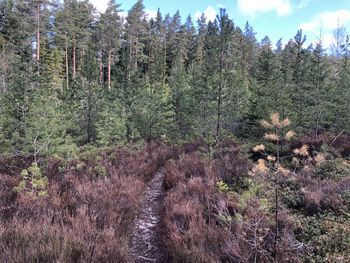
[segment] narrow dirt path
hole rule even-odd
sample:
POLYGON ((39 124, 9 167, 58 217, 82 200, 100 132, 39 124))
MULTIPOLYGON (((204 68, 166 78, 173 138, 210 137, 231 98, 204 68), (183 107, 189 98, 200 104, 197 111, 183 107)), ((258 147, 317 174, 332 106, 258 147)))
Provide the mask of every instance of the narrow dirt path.
POLYGON ((159 242, 159 236, 160 232, 159 225, 161 218, 161 213, 164 196, 163 182, 164 178, 164 173, 160 170, 149 183, 146 189, 145 196, 142 202, 139 213, 136 219, 133 231, 131 237, 131 260, 138 263, 155 262, 159 263, 164 261, 161 251, 161 245, 159 242))

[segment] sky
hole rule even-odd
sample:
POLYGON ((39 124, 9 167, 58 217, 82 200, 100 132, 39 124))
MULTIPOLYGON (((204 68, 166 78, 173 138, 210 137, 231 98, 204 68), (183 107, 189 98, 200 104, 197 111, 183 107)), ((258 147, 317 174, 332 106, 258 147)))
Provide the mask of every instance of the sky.
MULTIPOLYGON (((335 28, 339 25, 344 25, 350 32, 350 0, 195 0, 144 0, 145 9, 149 17, 155 16, 158 7, 163 15, 168 13, 172 15, 179 10, 183 20, 190 14, 193 18, 197 19, 203 12, 209 20, 214 20, 221 7, 225 8, 230 17, 236 25, 242 28, 247 20, 252 25, 259 41, 267 35, 271 39, 274 44, 282 37, 284 44, 297 33, 297 29, 302 29, 307 38, 307 44, 317 42, 320 38, 325 47, 329 47, 332 42, 332 34, 335 28)), ((121 4, 124 15, 137 0, 115 0, 121 4)), ((104 11, 107 5, 108 0, 88 0, 93 3, 100 12, 104 11)))

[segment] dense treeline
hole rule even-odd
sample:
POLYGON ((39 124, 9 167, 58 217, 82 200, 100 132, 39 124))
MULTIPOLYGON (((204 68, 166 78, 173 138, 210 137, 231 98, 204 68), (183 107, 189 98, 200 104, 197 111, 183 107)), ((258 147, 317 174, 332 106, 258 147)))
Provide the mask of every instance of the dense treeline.
POLYGON ((104 145, 155 139, 172 140, 190 139, 195 137, 216 138, 231 134, 242 136, 261 136, 261 130, 256 122, 267 116, 269 112, 280 112, 282 117, 290 116, 297 132, 307 131, 316 137, 325 130, 336 133, 350 130, 350 103, 349 40, 344 33, 337 37, 334 55, 329 55, 320 43, 306 47, 304 34, 300 31, 283 47, 281 39, 275 46, 267 36, 259 43, 252 28, 248 22, 240 29, 223 9, 214 22, 206 21, 204 14, 196 23, 190 16, 183 20, 179 13, 163 16, 159 10, 156 18, 148 19, 141 0, 130 9, 126 17, 122 17, 121 6, 111 0, 104 14, 98 14, 88 1, 67 0, 62 3, 51 0, 2 0, 0 5, 0 143, 2 152, 30 155, 47 154, 57 154, 69 158, 74 155, 77 147, 86 144, 104 145))

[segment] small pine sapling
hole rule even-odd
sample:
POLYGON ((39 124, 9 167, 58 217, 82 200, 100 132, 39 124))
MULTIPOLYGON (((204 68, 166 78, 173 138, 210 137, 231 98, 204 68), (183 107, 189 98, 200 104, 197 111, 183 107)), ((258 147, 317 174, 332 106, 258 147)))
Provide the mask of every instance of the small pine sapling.
POLYGON ((280 120, 280 113, 271 113, 269 121, 264 120, 260 121, 260 125, 265 129, 269 131, 264 134, 265 142, 272 143, 273 147, 270 154, 266 152, 266 146, 263 144, 258 145, 253 148, 253 152, 259 153, 264 156, 264 158, 259 159, 257 163, 252 170, 253 174, 268 175, 268 178, 271 178, 274 183, 275 187, 275 226, 274 253, 275 259, 277 262, 278 254, 278 244, 277 244, 279 236, 278 222, 279 202, 279 186, 277 181, 278 175, 287 176, 290 172, 288 169, 282 166, 281 159, 282 141, 289 141, 296 135, 292 130, 288 131, 285 131, 287 127, 291 125, 291 122, 288 118, 280 120))
POLYGON ((15 191, 21 193, 21 192, 35 198, 38 197, 43 197, 47 196, 47 192, 46 190, 48 183, 48 179, 47 177, 42 175, 40 168, 36 162, 34 162, 29 168, 22 170, 21 175, 20 173, 21 179, 21 180, 18 186, 14 188, 15 191))

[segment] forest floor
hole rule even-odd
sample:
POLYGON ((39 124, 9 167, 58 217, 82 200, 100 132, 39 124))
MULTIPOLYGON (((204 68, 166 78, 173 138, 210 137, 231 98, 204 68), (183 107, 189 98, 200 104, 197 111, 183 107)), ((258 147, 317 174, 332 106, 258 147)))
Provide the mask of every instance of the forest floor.
POLYGON ((163 186, 164 176, 163 171, 159 171, 149 183, 146 189, 143 201, 142 202, 132 231, 131 240, 131 260, 134 262, 162 262, 164 261, 160 240, 159 242, 161 216, 163 208, 164 192, 163 186))
POLYGON ((304 262, 350 262, 350 137, 343 137, 330 145, 331 139, 326 136, 321 140, 303 138, 285 145, 284 156, 289 156, 291 149, 299 149, 306 144, 308 148, 308 156, 300 159, 296 170, 293 160, 286 159, 284 163, 285 171, 273 176, 252 173, 257 166, 256 160, 263 157, 250 150, 255 144, 247 146, 245 151, 233 141, 228 139, 212 145, 199 141, 176 146, 157 143, 151 143, 138 150, 121 148, 89 149, 82 151, 76 159, 68 161, 52 157, 42 160, 35 166, 31 158, 0 156, 0 262, 126 262, 167 262, 171 263, 186 262, 229 262, 304 262), (45 195, 40 197, 31 186, 40 179, 44 185, 45 195), (278 221, 275 220, 275 186, 280 188, 278 221), (275 239, 276 226, 280 235, 275 239), (278 250, 273 246, 278 239, 278 250), (23 183, 27 188, 18 189, 23 183), (296 245, 303 244, 302 248, 296 245))

